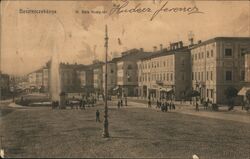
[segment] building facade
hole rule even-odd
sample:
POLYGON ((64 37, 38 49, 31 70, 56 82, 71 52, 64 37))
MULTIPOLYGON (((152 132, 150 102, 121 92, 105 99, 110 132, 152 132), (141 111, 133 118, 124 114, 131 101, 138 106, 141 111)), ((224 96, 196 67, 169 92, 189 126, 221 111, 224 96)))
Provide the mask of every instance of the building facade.
POLYGON ((143 49, 137 50, 139 49, 133 49, 120 53, 123 55, 120 57, 112 60, 116 62, 117 70, 117 83, 119 95, 124 96, 138 96, 138 70, 137 61, 141 59, 149 56, 153 53, 148 52, 144 52, 143 49))
MULTIPOLYGON (((199 91, 201 95, 201 99, 210 101, 214 103, 223 104, 227 102, 224 91, 230 86, 234 86, 238 91, 244 84, 245 74, 245 64, 244 51, 250 47, 250 38, 245 38, 217 37, 195 45, 191 49, 191 53, 192 75, 192 89, 199 91)), ((241 100, 239 98, 236 102, 241 100)))
POLYGON ((145 98, 157 99, 161 98, 170 99, 174 99, 179 100, 183 98, 190 89, 191 81, 190 73, 191 69, 190 60, 190 52, 188 48, 183 46, 183 42, 179 42, 174 44, 171 44, 170 49, 164 49, 160 51, 155 53, 151 56, 143 59, 137 62, 138 68, 139 96, 145 98))
MULTIPOLYGON (((113 94, 117 87, 117 67, 115 62, 111 61, 107 63, 107 88, 108 92, 110 95, 113 94)), ((105 63, 103 66, 103 90, 105 90, 105 63)))

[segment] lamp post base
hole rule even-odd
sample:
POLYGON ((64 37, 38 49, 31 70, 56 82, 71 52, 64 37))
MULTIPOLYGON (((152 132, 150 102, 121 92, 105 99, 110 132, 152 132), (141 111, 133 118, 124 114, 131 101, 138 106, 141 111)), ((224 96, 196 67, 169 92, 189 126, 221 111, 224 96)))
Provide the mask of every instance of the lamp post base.
POLYGON ((104 127, 102 135, 103 138, 108 138, 109 136, 108 125, 108 121, 106 120, 104 120, 104 127))

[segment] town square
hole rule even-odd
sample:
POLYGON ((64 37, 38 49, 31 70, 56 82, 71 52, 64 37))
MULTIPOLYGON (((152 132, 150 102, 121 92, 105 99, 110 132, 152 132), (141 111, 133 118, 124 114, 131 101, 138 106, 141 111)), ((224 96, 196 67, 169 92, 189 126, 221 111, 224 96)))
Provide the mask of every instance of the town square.
POLYGON ((201 2, 152 0, 148 1, 130 1, 126 0, 116 1, 37 1, 33 2, 25 1, 1 2, 2 15, 1 58, 0 131, 0 158, 178 158, 203 159, 207 158, 230 159, 250 159, 250 11, 250 1, 234 2, 227 2, 207 1, 201 2))

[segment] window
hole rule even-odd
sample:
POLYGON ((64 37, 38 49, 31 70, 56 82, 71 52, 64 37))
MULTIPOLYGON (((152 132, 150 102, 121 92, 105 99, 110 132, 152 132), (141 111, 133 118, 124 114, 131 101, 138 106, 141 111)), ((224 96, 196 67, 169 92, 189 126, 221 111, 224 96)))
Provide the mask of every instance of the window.
POLYGON ((163 75, 163 80, 165 81, 166 80, 165 76, 165 72, 163 75))
POLYGON ((112 68, 110 72, 113 73, 114 72, 112 68))
POLYGON ((207 58, 209 58, 209 51, 207 51, 207 58))
POLYGON ((213 89, 211 89, 210 92, 210 97, 213 98, 213 89))
POLYGON ((226 48, 225 51, 225 56, 232 56, 232 49, 230 48, 226 48))
POLYGON ((211 70, 210 79, 213 80, 213 72, 211 70))
POLYGON ((247 48, 241 48, 240 52, 241 56, 244 56, 246 49, 247 48))
POLYGON ((195 54, 195 60, 197 60, 197 54, 195 54))
POLYGON ((200 72, 198 72, 198 80, 200 80, 200 72))
POLYGON ((197 80, 197 72, 195 72, 195 80, 197 80))
POLYGON ((213 50, 211 50, 211 57, 213 57, 213 50))
POLYGON ((201 79, 203 82, 203 72, 201 72, 201 79))
POLYGON ((169 73, 167 73, 167 81, 169 81, 169 73))
POLYGON ((130 69, 128 70, 132 69, 132 66, 131 65, 128 65, 127 69, 130 69))
POLYGON ((209 72, 207 70, 207 80, 209 80, 209 72))
POLYGON ((198 53, 198 59, 200 59, 200 53, 198 53))
POLYGON ((162 74, 160 74, 160 79, 162 82, 162 74))
POLYGON ((173 74, 171 73, 170 79, 171 78, 170 80, 173 81, 173 74))
POLYGON ((243 81, 245 80, 245 71, 241 71, 241 73, 240 80, 243 81))
POLYGON ((192 80, 194 80, 194 73, 192 71, 192 80))
POLYGON ((204 52, 202 52, 201 54, 202 56, 202 60, 204 57, 204 52))
POLYGON ((231 81, 232 79, 232 71, 226 71, 226 81, 231 81))

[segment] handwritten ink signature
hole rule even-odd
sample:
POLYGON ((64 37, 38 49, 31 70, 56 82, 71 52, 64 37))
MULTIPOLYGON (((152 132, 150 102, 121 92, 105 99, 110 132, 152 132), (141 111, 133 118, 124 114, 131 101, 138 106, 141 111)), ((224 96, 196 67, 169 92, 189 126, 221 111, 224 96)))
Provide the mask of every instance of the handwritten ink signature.
POLYGON ((168 1, 165 2, 160 8, 153 11, 153 9, 149 7, 142 7, 142 5, 143 4, 139 3, 134 7, 130 8, 128 7, 129 3, 129 1, 126 1, 122 4, 114 4, 110 11, 109 10, 109 15, 118 14, 131 13, 153 13, 150 19, 151 21, 155 19, 160 13, 168 12, 169 13, 187 13, 188 15, 198 13, 205 13, 201 11, 200 11, 198 7, 194 6, 190 7, 174 7, 170 8, 166 7, 168 3, 168 1))

